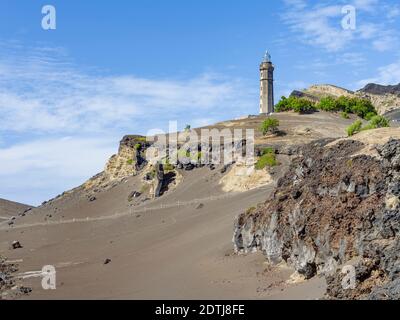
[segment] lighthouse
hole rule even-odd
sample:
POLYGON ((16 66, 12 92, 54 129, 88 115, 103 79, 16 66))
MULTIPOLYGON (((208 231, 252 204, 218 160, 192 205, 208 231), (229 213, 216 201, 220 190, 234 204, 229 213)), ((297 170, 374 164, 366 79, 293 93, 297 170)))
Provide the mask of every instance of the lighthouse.
POLYGON ((274 81, 273 77, 274 67, 271 61, 271 56, 268 51, 267 51, 262 62, 260 66, 260 114, 270 114, 274 112, 274 81))

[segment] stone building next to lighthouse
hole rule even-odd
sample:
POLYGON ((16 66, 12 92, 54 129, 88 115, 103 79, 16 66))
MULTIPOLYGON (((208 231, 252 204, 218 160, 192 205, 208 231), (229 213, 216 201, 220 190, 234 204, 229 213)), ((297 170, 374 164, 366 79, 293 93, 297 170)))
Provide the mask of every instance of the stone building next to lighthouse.
POLYGON ((262 62, 260 66, 260 114, 270 114, 274 112, 274 79, 273 77, 274 67, 271 61, 271 56, 267 51, 262 62))

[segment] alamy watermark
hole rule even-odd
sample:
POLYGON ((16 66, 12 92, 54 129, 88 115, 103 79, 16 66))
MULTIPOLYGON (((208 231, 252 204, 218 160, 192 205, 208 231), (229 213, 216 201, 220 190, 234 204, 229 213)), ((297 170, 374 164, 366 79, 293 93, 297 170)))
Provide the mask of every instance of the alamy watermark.
POLYGON ((344 274, 344 276, 341 283, 344 290, 352 290, 356 289, 356 270, 354 266, 350 265, 347 265, 342 268, 342 274, 344 274))
POLYGON ((342 14, 345 16, 342 18, 341 25, 344 30, 356 30, 357 24, 357 20, 356 9, 354 6, 350 5, 345 5, 347 6, 342 7, 342 14))
POLYGON ((187 130, 178 133, 178 126, 177 121, 169 121, 169 132, 167 133, 160 129, 153 129, 146 133, 147 141, 152 144, 146 151, 146 160, 154 165, 158 162, 168 161, 171 165, 184 164, 219 165, 221 164, 228 165, 234 162, 248 166, 254 166, 255 140, 254 129, 230 129, 226 128, 220 129, 215 128, 211 129, 187 130))
POLYGON ((46 265, 39 271, 34 271, 26 272, 18 276, 22 279, 35 278, 42 278, 41 281, 41 285, 44 291, 45 290, 56 290, 56 268, 52 265, 46 265))
POLYGON ((54 266, 50 265, 47 265, 42 268, 42 279, 41 284, 43 289, 46 290, 55 290, 56 288, 56 270, 54 266))
POLYGON ((42 19, 41 24, 43 30, 56 30, 57 26, 56 18, 56 8, 52 5, 46 5, 42 7, 42 11, 41 11, 44 16, 42 19))

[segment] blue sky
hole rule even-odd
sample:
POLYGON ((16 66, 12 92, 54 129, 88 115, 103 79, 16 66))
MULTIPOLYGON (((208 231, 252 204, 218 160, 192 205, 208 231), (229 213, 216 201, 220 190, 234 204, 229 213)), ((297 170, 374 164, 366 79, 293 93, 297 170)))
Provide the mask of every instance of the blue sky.
POLYGON ((79 184, 102 169, 108 157, 117 151, 119 139, 126 134, 143 133, 155 128, 166 128, 169 120, 177 120, 181 128, 188 123, 197 126, 258 112, 258 65, 266 49, 270 50, 276 69, 275 74, 276 98, 315 83, 329 83, 356 90, 368 82, 391 84, 400 83, 400 4, 394 0, 369 0, 304 1, 300 0, 245 1, 129 0, 104 1, 50 0, 46 1, 0 0, 0 197, 33 204, 37 204, 79 184), (57 29, 44 31, 41 26, 42 6, 52 4, 57 12, 57 29), (352 5, 356 10, 357 23, 355 30, 344 30, 341 25, 344 5, 352 5))

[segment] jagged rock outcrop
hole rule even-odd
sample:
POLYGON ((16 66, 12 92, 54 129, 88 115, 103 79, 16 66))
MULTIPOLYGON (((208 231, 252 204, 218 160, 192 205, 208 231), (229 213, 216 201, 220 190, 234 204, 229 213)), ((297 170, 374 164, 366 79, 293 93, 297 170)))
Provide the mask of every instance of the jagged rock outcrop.
POLYGON ((299 156, 294 160, 285 176, 279 180, 275 192, 271 198, 263 204, 240 215, 236 221, 233 240, 236 252, 249 252, 260 249, 271 263, 285 261, 307 279, 319 274, 326 277, 328 285, 327 296, 331 298, 346 299, 377 298, 400 298, 400 208, 400 140, 391 139, 385 144, 375 146, 377 156, 362 154, 366 147, 363 142, 346 139, 334 143, 324 140, 314 142, 302 148, 299 156), (341 269, 347 264, 354 268, 356 286, 352 290, 342 285, 345 275, 341 269))
POLYGON ((164 183, 164 169, 162 164, 161 163, 157 163, 155 167, 155 179, 154 194, 154 198, 156 198, 160 197, 162 188, 164 183))
POLYGON ((110 158, 105 167, 104 171, 92 178, 84 184, 84 189, 90 189, 94 187, 105 187, 111 184, 109 182, 119 181, 127 177, 137 174, 147 163, 145 157, 145 153, 150 144, 150 143, 146 141, 146 137, 135 135, 124 136, 120 143, 118 153, 110 158))
POLYGON ((372 94, 381 95, 388 94, 400 95, 400 84, 394 85, 386 85, 388 86, 371 83, 369 83, 363 88, 358 91, 363 92, 368 94, 372 94))

